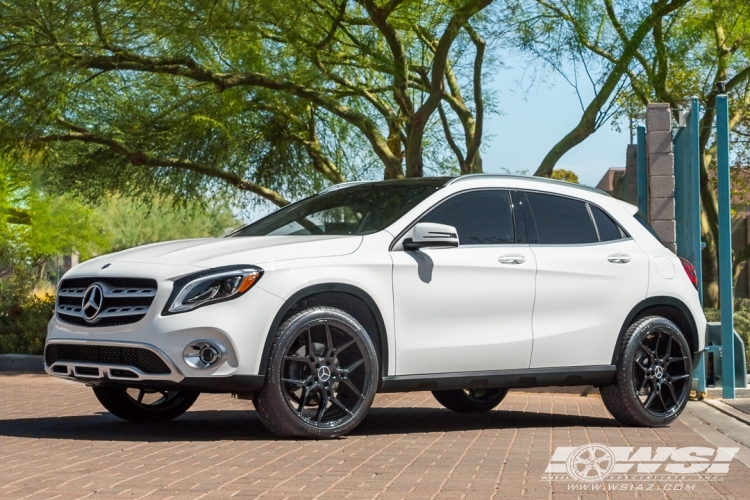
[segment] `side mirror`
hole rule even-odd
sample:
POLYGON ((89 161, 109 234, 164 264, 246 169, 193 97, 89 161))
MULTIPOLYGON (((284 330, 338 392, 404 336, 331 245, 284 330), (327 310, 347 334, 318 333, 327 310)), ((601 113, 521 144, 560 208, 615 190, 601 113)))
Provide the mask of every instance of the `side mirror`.
POLYGON ((448 225, 432 223, 417 223, 412 230, 412 238, 406 238, 403 242, 403 246, 405 250, 416 250, 427 247, 457 247, 459 243, 457 231, 454 227, 448 225))

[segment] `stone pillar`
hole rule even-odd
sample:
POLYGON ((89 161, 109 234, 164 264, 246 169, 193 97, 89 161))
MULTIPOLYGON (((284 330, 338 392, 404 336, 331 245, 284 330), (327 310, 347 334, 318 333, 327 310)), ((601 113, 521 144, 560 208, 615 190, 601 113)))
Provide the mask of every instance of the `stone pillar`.
POLYGON ((637 205, 637 144, 628 144, 626 152, 626 162, 624 181, 626 185, 625 190, 625 201, 634 205, 637 205))
POLYGON ((646 135, 648 164, 649 208, 648 218, 651 226, 664 245, 676 253, 675 191, 674 160, 671 126, 671 110, 669 104, 657 103, 648 105, 646 116, 646 135))

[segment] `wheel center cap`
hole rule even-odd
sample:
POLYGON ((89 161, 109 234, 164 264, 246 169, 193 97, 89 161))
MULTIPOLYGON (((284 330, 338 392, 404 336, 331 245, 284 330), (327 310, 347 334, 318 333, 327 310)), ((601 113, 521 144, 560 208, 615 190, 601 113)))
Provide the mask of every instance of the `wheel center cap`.
POLYGON ((657 379, 661 379, 663 376, 663 369, 661 366, 657 366, 654 370, 654 375, 655 375, 657 379))
POLYGON ((325 366, 321 366, 318 370, 318 376, 319 380, 323 382, 327 382, 331 377, 331 371, 329 367, 324 365, 325 366))

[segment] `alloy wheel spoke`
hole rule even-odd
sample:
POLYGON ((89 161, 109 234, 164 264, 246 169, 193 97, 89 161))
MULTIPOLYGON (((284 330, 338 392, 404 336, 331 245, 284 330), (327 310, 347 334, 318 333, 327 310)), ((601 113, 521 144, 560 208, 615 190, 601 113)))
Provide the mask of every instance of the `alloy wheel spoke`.
POLYGON ((344 373, 347 375, 354 371, 357 368, 365 362, 364 358, 361 358, 348 367, 348 368, 344 369, 344 373))
POLYGON ((327 393, 321 389, 321 399, 316 418, 317 425, 320 425, 323 417, 327 409, 328 404, 329 400, 327 393))
POLYGON ((652 354, 653 357, 658 357, 658 351, 659 343, 661 336, 661 332, 659 331, 657 332, 656 333, 656 340, 654 346, 654 348, 652 354))
POLYGON ((670 364, 674 362, 680 361, 684 362, 687 358, 683 356, 681 357, 669 357, 666 361, 667 364, 670 364))
POLYGON ((362 394, 357 388, 351 380, 347 378, 340 380, 351 390, 359 397, 362 398, 362 394))
POLYGON ((637 392, 640 394, 642 394, 644 389, 645 389, 647 384, 650 380, 651 379, 647 378, 644 377, 643 381, 640 387, 637 392))
POLYGON ((281 378, 281 382, 288 383, 292 384, 296 386, 305 386, 307 381, 306 380, 294 379, 285 378, 281 378))
POLYGON ((307 357, 296 355, 290 356, 288 355, 283 357, 284 361, 299 363, 306 365, 310 370, 314 371, 314 364, 307 357))
POLYGON ((668 339, 667 348, 665 355, 662 359, 662 361, 666 361, 670 356, 672 345, 673 339, 672 335, 669 335, 668 339))
POLYGON ((298 415, 301 416, 305 406, 307 403, 311 391, 306 388, 303 388, 303 394, 301 399, 300 400, 297 410, 298 415))
POLYGON ((325 324, 326 338, 328 346, 327 352, 326 352, 325 356, 329 356, 335 351, 334 347, 331 334, 330 327, 328 321, 326 321, 325 324))
POLYGON ((672 397, 675 404, 679 404, 678 397, 671 381, 667 380, 665 383, 669 389, 670 392, 672 397))
POLYGON ((316 356, 316 353, 315 353, 310 329, 308 328, 306 331, 308 356, 316 356))
POLYGON ((336 353, 337 355, 344 351, 347 348, 356 343, 355 339, 350 341, 346 342, 338 347, 336 353))
POLYGON ((680 375, 675 375, 670 377, 672 382, 682 380, 687 378, 690 377, 690 374, 684 374, 680 375))
POLYGON ((345 406, 334 396, 331 396, 330 400, 340 408, 346 412, 349 416, 353 416, 353 413, 345 406))
POLYGON ((657 392, 655 387, 652 387, 652 389, 644 404, 644 409, 648 409, 651 404, 656 400, 657 392))
POLYGON ((652 360, 654 356, 654 351, 653 351, 649 348, 642 342, 639 345, 646 353, 652 360))
POLYGON ((661 402, 665 413, 666 413, 670 410, 669 409, 664 400, 661 389, 658 392, 658 396, 661 402))

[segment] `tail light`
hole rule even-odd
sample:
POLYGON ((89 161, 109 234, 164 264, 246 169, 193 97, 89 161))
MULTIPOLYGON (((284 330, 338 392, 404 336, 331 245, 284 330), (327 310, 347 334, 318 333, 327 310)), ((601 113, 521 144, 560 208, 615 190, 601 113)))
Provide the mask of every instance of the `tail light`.
POLYGON ((685 271, 688 277, 695 288, 698 289, 698 277, 695 269, 691 262, 684 258, 680 257, 680 260, 685 271))

